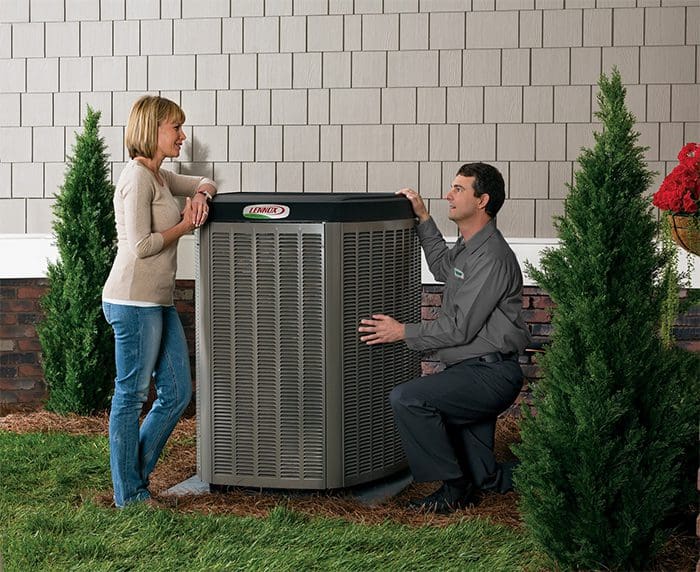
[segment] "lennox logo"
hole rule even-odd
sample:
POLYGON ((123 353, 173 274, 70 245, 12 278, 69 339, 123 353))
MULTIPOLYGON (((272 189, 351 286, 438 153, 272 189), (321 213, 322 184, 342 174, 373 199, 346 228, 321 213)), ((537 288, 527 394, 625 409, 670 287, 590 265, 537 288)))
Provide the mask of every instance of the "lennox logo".
POLYGON ((288 206, 273 204, 257 204, 255 205, 249 205, 243 208, 243 217, 250 219, 279 219, 286 218, 290 215, 290 210, 288 206))

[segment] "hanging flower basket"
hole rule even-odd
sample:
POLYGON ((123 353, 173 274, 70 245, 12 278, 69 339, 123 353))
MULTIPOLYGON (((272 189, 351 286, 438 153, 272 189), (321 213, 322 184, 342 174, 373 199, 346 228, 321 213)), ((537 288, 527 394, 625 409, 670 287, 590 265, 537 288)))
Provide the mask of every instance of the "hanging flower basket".
POLYGON ((697 216, 692 216, 668 213, 672 238, 680 247, 693 254, 700 256, 700 232, 699 225, 700 221, 697 216))
POLYGON ((666 211, 669 219, 672 238, 679 246, 696 255, 700 255, 700 144, 691 142, 686 144, 681 150, 678 156, 679 163, 666 177, 653 197, 653 204, 662 210, 666 211))

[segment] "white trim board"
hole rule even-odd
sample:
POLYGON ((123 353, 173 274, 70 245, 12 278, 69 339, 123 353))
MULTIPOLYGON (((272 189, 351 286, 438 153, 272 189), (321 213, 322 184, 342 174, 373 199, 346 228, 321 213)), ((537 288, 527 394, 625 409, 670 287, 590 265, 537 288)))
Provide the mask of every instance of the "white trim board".
MULTIPOLYGON (((56 261, 58 253, 51 235, 45 234, 0 234, 0 279, 23 278, 40 278, 46 275, 48 261, 56 261)), ((556 247, 558 241, 554 239, 513 238, 507 239, 523 269, 526 260, 538 266, 543 249, 556 247)), ((178 268, 177 279, 195 279, 194 249, 195 237, 191 235, 182 237, 178 251, 178 268)), ((694 256, 695 261, 690 287, 700 288, 700 257, 694 256)), ((427 267, 424 257, 422 257, 422 284, 438 284, 427 267)), ((688 257, 693 256, 679 249, 680 269, 686 268, 688 257)), ((524 285, 529 286, 537 285, 524 271, 524 285)), ((449 244, 454 243, 455 238, 447 239, 449 244)))

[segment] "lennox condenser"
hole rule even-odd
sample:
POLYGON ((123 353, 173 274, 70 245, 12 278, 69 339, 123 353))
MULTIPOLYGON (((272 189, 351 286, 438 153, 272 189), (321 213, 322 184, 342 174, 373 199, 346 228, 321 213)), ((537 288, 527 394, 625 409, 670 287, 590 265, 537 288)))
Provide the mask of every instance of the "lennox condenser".
POLYGON ((359 341, 358 321, 375 313, 387 313, 406 323, 420 321, 420 253, 410 201, 394 194, 326 194, 235 193, 217 195, 210 209, 210 223, 201 229, 196 253, 197 389, 197 445, 199 478, 212 484, 278 488, 327 489, 352 486, 385 477, 407 466, 387 397, 393 386, 420 375, 420 357, 400 343, 369 347, 359 341))

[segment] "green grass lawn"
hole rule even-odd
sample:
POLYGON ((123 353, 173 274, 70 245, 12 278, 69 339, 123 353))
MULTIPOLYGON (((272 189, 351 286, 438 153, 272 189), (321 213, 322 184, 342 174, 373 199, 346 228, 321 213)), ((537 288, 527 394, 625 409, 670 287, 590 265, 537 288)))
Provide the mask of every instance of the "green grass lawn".
POLYGON ((0 551, 5 572, 76 570, 80 571, 271 570, 347 570, 351 571, 456 570, 492 571, 553 569, 552 564, 538 552, 529 538, 522 532, 474 518, 445 527, 428 526, 413 528, 389 522, 379 525, 354 524, 340 519, 310 518, 278 505, 266 518, 182 513, 170 508, 157 509, 140 506, 120 510, 105 508, 92 502, 95 492, 110 489, 107 438, 48 433, 18 434, 0 430, 0 551))

